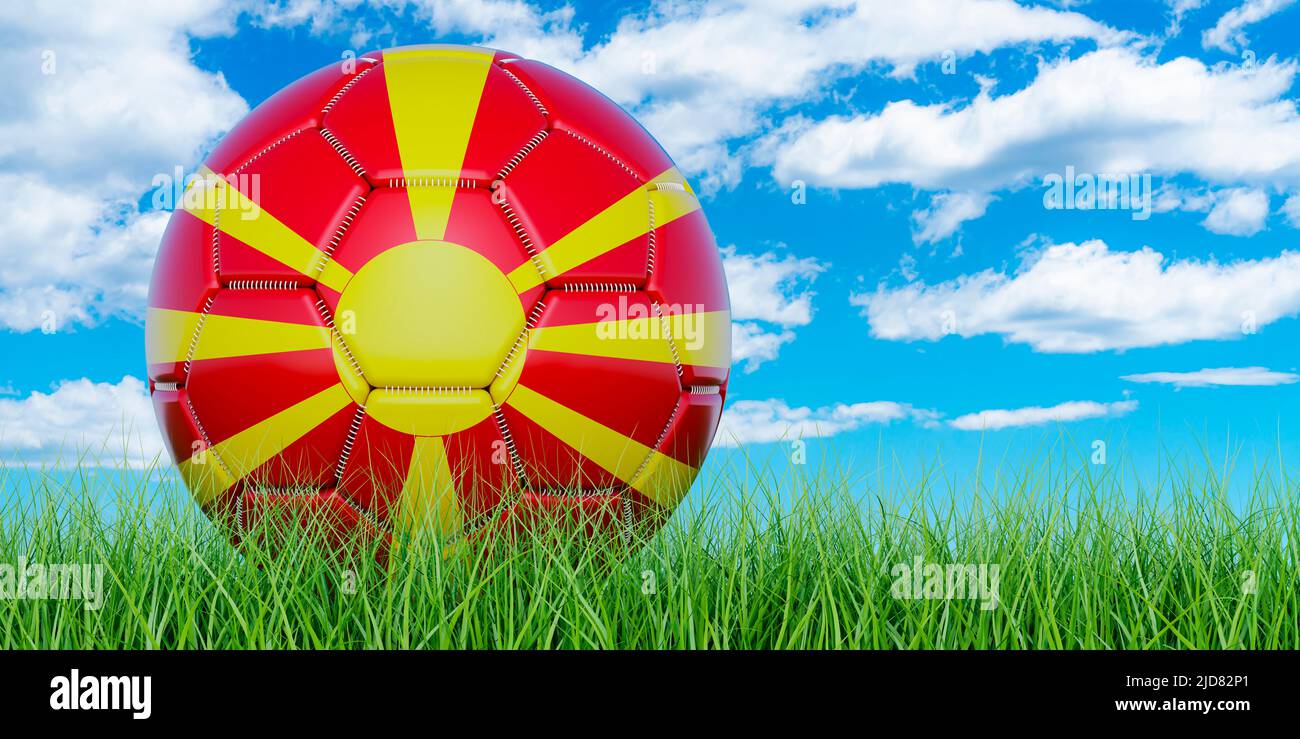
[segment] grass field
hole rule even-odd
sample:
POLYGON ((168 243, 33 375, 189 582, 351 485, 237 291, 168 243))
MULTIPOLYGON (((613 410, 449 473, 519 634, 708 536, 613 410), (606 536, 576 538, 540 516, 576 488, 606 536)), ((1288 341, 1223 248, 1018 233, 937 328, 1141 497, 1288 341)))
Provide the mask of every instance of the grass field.
POLYGON ((1296 588, 1300 518, 1294 485, 1279 471, 1237 481, 1230 497, 1226 475, 1201 466, 1163 472, 1159 480, 1139 484, 1114 467, 1046 463, 982 475, 988 483, 963 485, 937 476, 908 483, 819 463, 792 475, 749 459, 703 478, 667 528, 634 550, 585 545, 566 530, 486 553, 471 546, 445 559, 418 548, 396 547, 386 569, 324 555, 302 538, 283 544, 277 556, 253 543, 237 552, 161 468, 92 475, 89 469, 57 474, 1 468, 7 497, 0 515, 0 562, 102 564, 104 591, 99 609, 78 600, 15 598, 0 599, 0 648, 683 648, 812 649, 831 648, 1274 649, 1300 646, 1300 599, 1296 588))

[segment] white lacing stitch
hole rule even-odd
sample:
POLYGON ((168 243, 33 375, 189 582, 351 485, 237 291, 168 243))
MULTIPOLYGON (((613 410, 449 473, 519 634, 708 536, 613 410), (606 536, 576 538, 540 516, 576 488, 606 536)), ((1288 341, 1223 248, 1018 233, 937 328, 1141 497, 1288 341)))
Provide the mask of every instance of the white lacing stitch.
POLYGON ((537 147, 550 133, 546 130, 542 130, 536 134, 527 142, 521 148, 501 169, 498 173, 497 180, 503 179, 521 163, 523 159, 537 147))
POLYGON ((192 360, 195 354, 200 333, 206 320, 208 314, 213 304, 213 298, 209 297, 201 311, 200 315, 196 322, 195 328, 191 338, 186 357, 183 364, 184 373, 187 377, 190 373, 192 360))
POLYGON ((636 482, 649 465, 656 452, 659 452, 673 424, 680 409, 680 398, 678 403, 674 408, 667 422, 662 429, 650 451, 650 452, 638 467, 632 476, 627 479, 631 482, 636 482))
POLYGON ((407 396, 424 397, 463 396, 470 394, 475 388, 468 386, 410 386, 401 385, 397 386, 379 386, 374 389, 387 391, 394 394, 407 396))
POLYGON ((594 498, 602 496, 612 496, 615 492, 615 488, 607 486, 587 489, 579 487, 575 489, 565 489, 560 493, 566 497, 581 498, 594 498))
POLYGON ((597 282, 595 283, 570 283, 562 286, 562 290, 566 292, 576 292, 580 293, 595 292, 635 292, 639 289, 634 283, 609 283, 597 282))
POLYGON ((594 149, 616 164, 639 183, 642 182, 642 178, 627 164, 610 152, 582 135, 567 129, 561 129, 567 134, 594 149))
POLYGON ((669 191, 688 192, 683 182, 659 181, 649 183, 649 189, 661 191, 669 191))
POLYGON ((534 266, 543 280, 547 279, 546 271, 528 235, 521 222, 507 201, 502 200, 499 205, 508 222, 516 234, 534 266))
POLYGON ((647 198, 649 227, 647 233, 647 277, 653 275, 655 266, 657 240, 655 211, 653 198, 647 198))
POLYGON ((211 246, 211 253, 214 276, 220 276, 220 271, 219 239, 221 231, 219 226, 220 214, 221 210, 219 208, 213 210, 213 216, 211 246))
POLYGON ((631 497, 626 490, 621 494, 622 502, 622 515, 623 521, 622 538, 625 548, 630 550, 632 542, 633 516, 631 497))
MULTIPOLYGON (((322 109, 321 112, 322 117, 330 112, 348 90, 370 71, 378 66, 377 62, 369 65, 364 69, 359 72, 336 92, 322 109)), ((361 62, 361 59, 356 60, 361 62)))
POLYGON ((542 315, 545 311, 545 303, 543 300, 539 300, 535 305, 526 322, 526 329, 535 328, 542 315))
POLYGON ((358 361, 348 347, 341 334, 336 328, 332 315, 323 299, 319 299, 316 305, 324 323, 329 330, 337 346, 343 353, 353 370, 360 379, 365 379, 362 369, 358 361))
POLYGON ((393 530, 372 511, 362 507, 348 496, 335 491, 335 496, 361 519, 372 526, 376 530, 391 535, 393 530))
MULTIPOLYGON (((659 452, 680 410, 681 402, 679 398, 678 403, 657 438, 651 450, 628 481, 635 483, 648 467, 657 452, 659 452)), ((628 494, 631 489, 630 485, 628 490, 623 493, 623 540, 626 548, 630 548, 632 539, 633 521, 631 498, 628 494)))
POLYGON ((299 128, 281 137, 253 155, 246 160, 237 167, 230 171, 230 175, 234 175, 239 173, 253 162, 278 146, 300 134, 309 128, 299 128))
POLYGON ((435 176, 389 178, 388 183, 389 188, 434 187, 473 189, 479 185, 475 180, 468 178, 462 178, 435 176))
POLYGON ((353 155, 349 152, 332 132, 325 128, 319 129, 321 135, 342 158, 358 177, 365 177, 365 171, 353 155))
POLYGON ((513 438, 501 408, 493 403, 493 414, 506 447, 520 484, 522 488, 528 488, 528 482, 523 464, 520 458, 513 438))
POLYGON ((335 232, 317 259, 317 263, 314 267, 314 272, 317 277, 321 275, 339 244, 343 236, 355 218, 366 201, 365 194, 359 196, 344 216, 335 232))
POLYGON ((236 532, 242 536, 246 528, 244 520, 244 496, 241 490, 235 497, 235 526, 236 532))
POLYGON ((346 466, 351 454, 365 414, 365 407, 360 405, 346 436, 338 462, 336 466, 336 485, 341 483, 346 466))
POLYGON ((300 285, 292 280, 232 280, 224 286, 228 289, 237 290, 292 290, 299 289, 300 285))
POLYGON ((157 381, 153 383, 155 391, 173 392, 179 390, 180 384, 177 382, 171 382, 157 381))
POLYGON ((192 419, 204 445, 204 450, 210 453, 212 457, 227 475, 234 480, 235 476, 230 469, 216 452, 214 445, 212 444, 209 436, 193 406, 192 400, 187 395, 186 403, 192 419))
POLYGON ((287 485, 279 486, 258 484, 251 486, 251 490, 254 494, 264 497, 278 496, 289 497, 294 496, 317 495, 325 489, 319 486, 299 484, 301 485, 287 485))
POLYGON ((521 347, 525 346, 528 336, 529 328, 526 325, 509 351, 502 364, 497 371, 495 377, 500 378, 507 372, 517 355, 519 355, 521 347))
POLYGON ((514 81, 522 90, 543 116, 549 117, 549 112, 528 86, 502 64, 498 64, 498 68, 514 81))
POLYGON ((671 329, 671 325, 668 317, 664 315, 658 303, 653 301, 652 304, 655 314, 659 316, 664 334, 669 346, 670 352, 673 358, 679 378, 683 376, 683 370, 680 358, 673 336, 671 329))
POLYGON ((720 386, 702 385, 689 385, 688 390, 689 394, 696 395, 715 395, 720 394, 721 390, 720 386))

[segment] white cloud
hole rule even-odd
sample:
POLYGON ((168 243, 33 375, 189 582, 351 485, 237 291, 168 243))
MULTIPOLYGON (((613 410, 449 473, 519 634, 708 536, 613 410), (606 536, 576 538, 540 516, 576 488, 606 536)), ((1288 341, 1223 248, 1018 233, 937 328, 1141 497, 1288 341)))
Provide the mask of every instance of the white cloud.
POLYGON ((1174 37, 1180 34, 1184 17, 1192 11, 1196 10, 1203 6, 1205 0, 1165 0, 1169 8, 1170 24, 1165 36, 1174 37))
POLYGON ((733 244, 721 250, 730 293, 733 324, 733 361, 744 362, 744 371, 753 372, 763 363, 777 358, 781 346, 795 340, 792 328, 809 325, 815 313, 811 302, 815 294, 809 287, 829 265, 810 258, 800 258, 787 254, 782 257, 771 251, 756 255, 739 253, 733 244))
POLYGON ((1300 228, 1300 193, 1289 197, 1283 204, 1282 211, 1288 221, 1293 227, 1300 228))
POLYGON ((140 214, 132 203, 108 204, 89 193, 72 188, 59 188, 20 176, 0 173, 0 187, 11 194, 9 206, 0 215, 0 253, 4 253, 4 275, 0 282, 0 324, 12 330, 27 331, 44 327, 47 317, 53 317, 56 329, 77 323, 91 326, 107 315, 138 316, 145 301, 149 271, 169 214, 159 211, 140 214))
POLYGON ((940 193, 933 196, 928 209, 913 212, 913 222, 921 228, 913 233, 913 241, 918 244, 933 243, 948 237, 958 230, 962 223, 982 217, 993 197, 977 193, 940 193))
POLYGON ((1269 211, 1269 197, 1263 190, 1247 188, 1234 188, 1220 194, 1203 223, 1204 227, 1215 233, 1238 236, 1251 236, 1263 230, 1269 211))
MULTIPOLYGON (((481 37, 486 44, 547 62, 579 76, 633 111, 686 171, 701 175, 705 190, 736 184, 743 166, 734 143, 770 128, 774 108, 823 95, 834 81, 878 64, 898 76, 908 76, 919 63, 939 60, 949 51, 958 59, 1008 46, 1090 39, 1106 44, 1119 43, 1129 36, 1077 13, 1021 5, 1011 0, 866 0, 854 4, 840 0, 800 0, 710 3, 653 3, 648 11, 623 15, 609 36, 588 49, 569 9, 545 13, 521 1, 473 2, 466 0, 386 0, 380 5, 409 11, 439 32, 454 31, 481 37)), ((311 24, 318 33, 351 27, 339 14, 356 6, 356 0, 295 0, 262 17, 264 22, 283 25, 311 24)))
POLYGON ((1132 412, 1138 407, 1137 401, 1128 400, 1108 403, 1089 401, 1070 401, 1047 407, 1034 406, 1015 409, 1000 409, 986 410, 957 417, 948 423, 954 428, 971 431, 989 431, 1009 428, 1042 425, 1049 423, 1063 423, 1090 419, 1122 416, 1132 412))
POLYGON ((833 80, 880 62, 899 76, 910 75, 917 64, 939 60, 949 51, 958 58, 1017 44, 1089 38, 1112 44, 1124 36, 1082 15, 1043 8, 1027 8, 1010 1, 932 0, 870 0, 854 4, 800 0, 707 6, 665 3, 642 18, 625 17, 612 37, 571 62, 569 68, 633 110, 686 169, 707 173, 705 187, 735 184, 740 170, 728 141, 750 136, 770 126, 767 110, 774 104, 817 97, 833 80), (646 59, 653 60, 653 74, 646 74, 646 59))
POLYGON ((1259 22, 1293 5, 1296 0, 1246 0, 1243 4, 1230 10, 1220 17, 1215 26, 1203 32, 1202 44, 1205 49, 1217 48, 1226 52, 1233 53, 1249 44, 1243 31, 1245 27, 1259 22))
POLYGON ((1279 183, 1300 187, 1300 115, 1288 95, 1297 71, 1296 62, 1268 60, 1248 69, 1240 65, 1214 69, 1184 56, 1161 64, 1131 48, 1104 48, 1078 57, 1046 64, 1026 88, 995 98, 986 88, 966 106, 920 105, 910 100, 890 102, 877 114, 830 117, 820 121, 793 120, 765 139, 763 147, 780 182, 799 179, 815 186, 861 188, 901 182, 923 189, 982 193, 1039 184, 1043 175, 1074 166, 1078 172, 1171 174, 1187 172, 1216 183, 1279 183))
POLYGON ((1184 187, 1171 183, 1164 183, 1154 192, 1151 212, 1164 213, 1177 210, 1186 212, 1207 214, 1200 224, 1211 232, 1228 235, 1250 236, 1264 229, 1269 213, 1270 198, 1267 192, 1261 188, 1241 187, 1216 189, 1209 187, 1184 187))
POLYGON ((42 312, 53 311, 61 324, 92 324, 109 315, 137 316, 143 307, 150 265, 165 216, 139 212, 135 202, 151 185, 154 174, 195 163, 210 141, 230 127, 248 108, 243 100, 228 88, 223 76, 198 69, 191 60, 190 37, 229 32, 233 13, 214 0, 180 2, 153 0, 124 11, 113 3, 85 2, 0 5, 0 23, 6 30, 0 63, 8 71, 4 105, 0 107, 0 183, 10 194, 10 206, 0 218, 0 255, 6 266, 0 274, 0 327, 27 331, 39 325, 42 312))
POLYGON ((732 344, 733 362, 744 363, 744 371, 748 373, 756 371, 763 363, 777 359, 782 346, 795 340, 795 333, 790 330, 775 330, 765 329, 754 322, 732 322, 732 344))
POLYGON ((839 403, 821 408, 798 407, 792 408, 780 399, 734 401, 725 410, 714 442, 720 446, 732 446, 819 437, 827 437, 873 424, 881 424, 910 419, 930 424, 936 416, 933 412, 914 408, 906 404, 889 401, 864 402, 852 404, 839 403))
POLYGON ((1015 273, 987 270, 935 284, 915 283, 851 295, 851 303, 861 308, 874 337, 889 340, 937 340, 950 333, 966 337, 995 334, 1012 343, 1027 344, 1041 352, 1081 353, 1176 344, 1194 340, 1240 338, 1244 327, 1259 328, 1300 312, 1300 252, 1286 251, 1276 257, 1223 263, 1190 259, 1171 261, 1149 247, 1136 252, 1113 252, 1100 240, 1051 246, 1026 254, 1015 273))
POLYGON ((26 462, 51 465, 74 465, 79 463, 78 455, 87 452, 91 464, 144 466, 164 452, 145 383, 127 375, 118 383, 95 383, 85 378, 60 382, 50 393, 34 392, 22 399, 0 398, 0 462, 26 462))
POLYGON ((1293 373, 1277 372, 1261 366, 1245 367, 1207 368, 1190 372, 1155 372, 1126 375, 1120 378, 1129 382, 1144 383, 1172 384, 1177 388, 1190 387, 1235 386, 1272 386, 1290 384, 1300 381, 1300 375, 1293 373))

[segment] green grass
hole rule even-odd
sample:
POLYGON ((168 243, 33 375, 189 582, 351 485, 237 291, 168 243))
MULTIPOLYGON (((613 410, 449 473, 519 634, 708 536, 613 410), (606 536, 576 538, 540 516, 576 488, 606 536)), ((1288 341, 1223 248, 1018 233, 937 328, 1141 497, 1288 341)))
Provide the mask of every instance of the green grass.
POLYGON ((827 463, 790 476, 751 460, 703 479, 667 527, 643 546, 595 545, 567 529, 551 529, 521 543, 473 547, 444 559, 419 548, 397 547, 386 568, 323 553, 304 537, 290 537, 275 549, 254 543, 236 551, 163 470, 149 469, 91 478, 87 470, 61 475, 0 470, 5 490, 24 487, 0 509, 0 563, 30 562, 103 564, 106 592, 101 609, 87 610, 76 600, 0 600, 0 648, 416 648, 823 648, 1274 649, 1300 646, 1300 599, 1297 595, 1298 514, 1295 489, 1280 472, 1234 483, 1206 468, 1161 473, 1161 480, 1143 485, 1111 468, 1042 462, 992 475, 988 484, 961 483, 930 473, 913 482, 854 473, 827 463), (893 569, 918 557, 927 563, 997 564, 1000 576, 997 607, 985 610, 979 600, 895 598, 893 569))

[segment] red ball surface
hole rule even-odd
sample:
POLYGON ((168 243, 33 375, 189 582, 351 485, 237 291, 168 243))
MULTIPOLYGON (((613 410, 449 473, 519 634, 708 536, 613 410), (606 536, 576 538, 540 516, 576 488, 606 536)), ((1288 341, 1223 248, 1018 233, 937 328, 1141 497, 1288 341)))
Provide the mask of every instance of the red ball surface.
POLYGON ((537 520, 541 514, 581 515, 593 529, 612 535, 658 526, 684 495, 705 458, 722 409, 730 367, 729 304, 720 256, 696 195, 657 143, 621 108, 574 78, 541 63, 482 48, 427 45, 376 52, 305 76, 260 105, 220 142, 188 187, 163 239, 150 288, 146 348, 152 398, 168 446, 194 496, 209 514, 240 532, 273 510, 296 521, 323 514, 339 534, 435 532, 444 538, 491 530, 505 520, 537 520))

